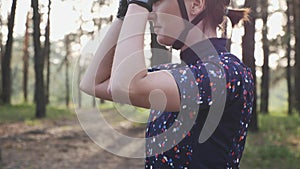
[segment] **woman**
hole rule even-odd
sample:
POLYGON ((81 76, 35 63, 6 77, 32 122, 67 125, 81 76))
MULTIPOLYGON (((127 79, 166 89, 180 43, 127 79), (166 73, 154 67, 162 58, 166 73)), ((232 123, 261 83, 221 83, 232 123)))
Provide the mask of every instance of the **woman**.
POLYGON ((147 141, 145 167, 150 169, 171 168, 211 169, 238 168, 244 148, 248 125, 251 117, 253 98, 253 79, 250 71, 238 58, 227 51, 225 47, 227 39, 217 38, 216 30, 223 21, 226 14, 235 26, 240 20, 247 19, 248 9, 234 10, 227 10, 230 0, 128 0, 121 0, 117 17, 119 18, 113 23, 98 49, 95 57, 82 80, 80 86, 82 91, 100 98, 151 109, 146 135, 147 141), (144 30, 148 20, 152 20, 157 39, 160 44, 172 47, 181 50, 180 57, 184 64, 170 64, 160 65, 150 69, 146 68, 144 58, 144 30))

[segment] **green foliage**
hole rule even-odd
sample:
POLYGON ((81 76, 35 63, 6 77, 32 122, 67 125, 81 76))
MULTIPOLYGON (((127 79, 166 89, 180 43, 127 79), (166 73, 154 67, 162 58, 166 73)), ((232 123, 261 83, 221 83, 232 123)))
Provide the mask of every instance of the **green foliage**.
POLYGON ((29 125, 30 126, 35 126, 40 124, 41 123, 40 120, 36 119, 25 119, 25 124, 29 125))
MULTIPOLYGON (((33 125, 39 123, 39 121, 35 119, 35 106, 32 104, 20 104, 16 105, 8 105, 0 106, 0 124, 3 123, 8 123, 22 121, 30 125, 33 125)), ((50 119, 55 119, 63 117, 70 117, 74 116, 74 112, 72 110, 55 106, 48 106, 47 109, 47 118, 50 119)))
POLYGON ((47 114, 48 118, 53 119, 55 119, 63 117, 67 118, 75 116, 75 111, 71 109, 69 109, 64 106, 60 107, 54 106, 48 106, 47 109, 47 114))
POLYGON ((260 131, 257 133, 249 133, 246 144, 244 155, 241 162, 241 168, 246 169, 278 169, 295 168, 299 167, 300 161, 300 117, 296 115, 294 116, 285 116, 280 113, 275 112, 270 115, 259 115, 259 121, 260 131))

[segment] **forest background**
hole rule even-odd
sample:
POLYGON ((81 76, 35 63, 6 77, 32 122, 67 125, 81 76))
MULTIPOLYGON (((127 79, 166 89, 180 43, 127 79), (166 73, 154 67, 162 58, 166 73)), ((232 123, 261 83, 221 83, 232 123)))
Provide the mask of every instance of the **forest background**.
MULTIPOLYGON (((93 0, 89 1, 77 0, 33 0, 29 1, 13 0, 0 0, 0 54, 1 60, 0 91, 0 168, 11 168, 23 166, 27 168, 52 168, 39 160, 34 160, 34 153, 46 151, 44 146, 40 150, 34 149, 29 143, 34 144, 42 136, 47 140, 50 130, 56 127, 61 128, 80 126, 76 120, 76 108, 102 107, 103 112, 111 118, 108 112, 114 111, 116 106, 111 103, 89 97, 78 90, 79 81, 106 29, 115 18, 118 2, 113 0, 93 0), (32 158, 17 159, 22 156, 22 152, 31 154, 32 158)), ((243 0, 239 1, 232 1, 231 7, 248 7, 252 9, 251 21, 233 28, 225 22, 226 32, 219 36, 232 37, 227 46, 232 53, 237 55, 253 70, 256 81, 256 98, 250 128, 250 133, 242 166, 250 168, 297 168, 300 161, 300 72, 300 37, 300 5, 300 1, 294 0, 243 0)), ((147 33, 144 47, 154 55, 145 59, 148 66, 169 62, 179 62, 177 51, 159 45, 155 39, 155 34, 147 33), (162 53, 151 51, 151 47, 163 49, 171 55, 162 58, 162 53)), ((141 126, 125 122, 124 118, 116 118, 112 120, 116 128, 125 126, 128 131, 135 130, 141 126)), ((59 165, 73 166, 67 160, 73 157, 70 150, 62 150, 66 155, 55 162, 59 165)), ((89 141, 87 136, 79 133, 84 131, 68 129, 66 135, 73 131, 72 139, 81 138, 91 146, 93 143, 89 141)), ((92 162, 99 168, 106 168, 109 164, 100 160, 99 162, 92 162)), ((126 161, 127 165, 135 166, 128 161, 116 157, 116 163, 122 164, 126 161)), ((59 141, 49 139, 46 145, 60 145, 59 141)), ((53 163, 48 155, 44 155, 49 164, 53 163)), ((151 22, 146 29, 152 30, 151 22)), ((100 152, 98 158, 103 158, 100 152)), ((55 155, 62 149, 58 149, 55 155)), ((119 168, 110 166, 109 168, 119 168)))

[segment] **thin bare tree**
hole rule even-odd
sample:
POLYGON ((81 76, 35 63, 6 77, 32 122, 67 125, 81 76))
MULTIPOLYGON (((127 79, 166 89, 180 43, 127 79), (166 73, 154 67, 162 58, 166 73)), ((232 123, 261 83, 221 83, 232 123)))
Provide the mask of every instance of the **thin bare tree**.
POLYGON ((6 42, 4 54, 1 59, 2 73, 2 103, 6 104, 10 104, 11 100, 12 84, 11 73, 11 61, 12 55, 13 37, 13 33, 15 18, 15 13, 17 4, 17 0, 13 0, 12 3, 11 10, 10 14, 8 18, 8 31, 7 40, 6 42))
POLYGON ((295 26, 294 25, 295 31, 295 35, 296 39, 295 48, 295 85, 295 107, 296 111, 300 114, 300 87, 299 89, 300 83, 300 45, 300 32, 298 31, 297 31, 300 27, 300 2, 299 0, 295 0, 293 1, 294 9, 293 7, 294 12, 294 16, 295 22, 294 20, 295 26))
MULTIPOLYGON (((1 32, 0 30, 0 65, 1 65, 3 54, 4 54, 3 50, 4 50, 2 42, 3 38, 2 30, 1 32)), ((2 73, 0 73, 0 98, 2 98, 2 73)), ((2 16, 1 14, 0 17, 0 29, 1 31, 2 29, 3 23, 2 16)), ((2 10, 2 1, 0 1, 0 10, 2 10)), ((0 99, 0 104, 2 103, 2 99, 0 99)), ((0 67, 0 72, 2 72, 1 70, 1 66, 0 67)))
POLYGON ((287 22, 286 31, 287 41, 286 45, 287 44, 286 50, 287 50, 286 54, 287 62, 286 72, 287 78, 288 98, 288 114, 291 115, 292 113, 293 106, 292 99, 292 81, 291 64, 291 49, 292 51, 291 42, 291 33, 292 35, 291 26, 292 26, 290 17, 291 17, 292 12, 291 11, 291 0, 287 0, 287 11, 286 9, 287 22))
POLYGON ((51 46, 50 39, 50 18, 51 4, 51 0, 49 0, 48 3, 47 23, 45 30, 45 42, 43 52, 44 52, 46 69, 46 79, 45 86, 46 84, 45 92, 46 102, 48 105, 49 101, 50 85, 50 65, 51 67, 50 60, 50 51, 51 46))
MULTIPOLYGON (((245 23, 244 28, 245 26, 245 33, 242 40, 242 44, 243 62, 252 69, 252 71, 254 78, 254 82, 256 85, 256 76, 255 72, 256 70, 254 53, 255 47, 255 41, 254 37, 255 33, 255 24, 256 16, 257 0, 245 0, 245 4, 244 6, 251 9, 252 10, 251 15, 250 22, 245 23)), ((258 120, 256 106, 257 108, 256 100, 257 96, 256 92, 256 88, 255 86, 254 97, 254 102, 253 106, 251 122, 250 121, 249 129, 253 131, 258 131, 258 120)))
POLYGON ((64 59, 65 69, 65 85, 66 89, 65 102, 66 106, 69 107, 70 97, 70 90, 69 73, 69 59, 68 59, 71 52, 70 53, 70 48, 71 40, 68 34, 67 36, 66 34, 65 38, 66 54, 64 59))
POLYGON ((31 0, 31 5, 33 9, 33 32, 34 52, 34 60, 35 80, 35 93, 36 113, 35 111, 36 118, 42 118, 46 116, 46 107, 45 96, 44 77, 43 73, 44 67, 44 62, 45 58, 42 52, 41 43, 40 39, 41 35, 40 29, 40 25, 41 19, 40 21, 41 16, 39 12, 39 1, 37 0, 31 0))
POLYGON ((28 100, 28 78, 29 60, 29 50, 28 52, 29 46, 29 38, 30 34, 29 32, 30 12, 27 13, 27 14, 25 26, 24 44, 23 49, 23 93, 24 101, 27 102, 28 100))
POLYGON ((269 6, 268 0, 261 0, 260 2, 261 13, 263 24, 262 36, 263 48, 263 56, 264 60, 262 68, 262 74, 261 91, 261 95, 260 112, 266 114, 268 113, 269 99, 269 83, 270 79, 269 78, 270 74, 269 61, 269 56, 270 52, 269 45, 270 47, 269 41, 267 36, 268 34, 268 28, 267 23, 269 14, 268 10, 268 6, 269 6))

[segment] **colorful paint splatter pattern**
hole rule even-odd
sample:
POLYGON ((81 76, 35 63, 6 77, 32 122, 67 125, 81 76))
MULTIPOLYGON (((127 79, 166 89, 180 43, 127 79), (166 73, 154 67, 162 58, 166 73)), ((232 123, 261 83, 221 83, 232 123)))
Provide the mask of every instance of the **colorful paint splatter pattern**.
POLYGON ((252 111, 254 84, 253 78, 250 69, 245 66, 237 57, 227 52, 222 52, 217 56, 211 56, 203 58, 187 65, 179 64, 166 64, 157 66, 148 71, 168 70, 174 77, 177 83, 181 96, 181 109, 187 109, 189 101, 195 103, 200 106, 196 113, 192 111, 185 116, 190 119, 197 118, 191 130, 187 131, 180 131, 183 121, 178 116, 179 112, 164 112, 151 110, 148 125, 146 132, 146 138, 150 138, 146 144, 146 152, 145 169, 170 169, 168 168, 182 169, 229 168, 238 168, 242 155, 244 149, 248 125, 250 121, 252 111), (219 94, 226 94, 226 104, 222 118, 216 130, 213 134, 205 143, 201 144, 197 141, 206 118, 209 109, 214 102, 211 96, 213 92, 219 92, 219 94), (221 84, 213 84, 210 78, 222 79, 226 78, 225 85, 225 91, 220 91, 215 86, 221 84), (173 136, 163 135, 164 139, 156 140, 154 136, 163 134, 172 127, 173 136), (167 143, 172 144, 172 148, 157 154, 152 151, 164 147, 167 143), (190 88, 198 87, 198 93, 190 93, 190 88), (180 142, 174 141, 175 138, 182 137, 180 142))

